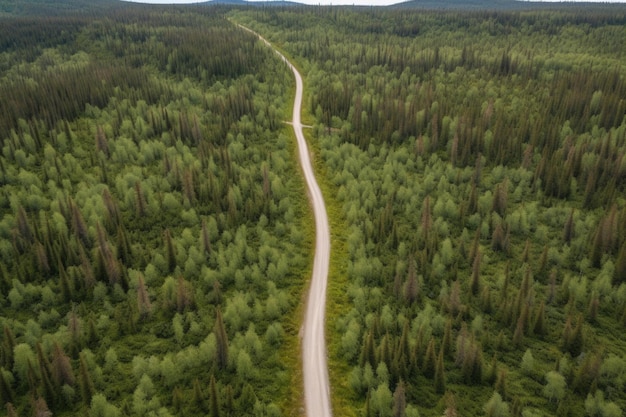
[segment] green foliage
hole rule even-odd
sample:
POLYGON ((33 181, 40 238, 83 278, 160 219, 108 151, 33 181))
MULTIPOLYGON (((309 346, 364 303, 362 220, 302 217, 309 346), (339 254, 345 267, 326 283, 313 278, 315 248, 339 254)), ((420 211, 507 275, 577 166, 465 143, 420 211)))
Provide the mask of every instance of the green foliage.
MULTIPOLYGON (((624 8, 480 13, 318 8, 233 12, 234 16, 284 48, 306 73, 317 163, 333 198, 335 222, 343 222, 333 244, 345 250, 332 277, 346 287, 330 295, 334 318, 328 328, 331 357, 342 398, 336 402, 371 413, 380 365, 385 364, 390 391, 403 380, 408 410, 418 409, 422 415, 442 415, 446 389, 457 393, 458 408, 468 415, 481 415, 494 390, 501 396, 490 402, 489 413, 583 415, 585 395, 610 381, 619 385, 620 376, 602 376, 602 362, 623 356, 626 347, 619 331, 625 316, 620 294, 625 211, 623 174, 624 134, 624 46, 608 39, 624 38, 624 8), (557 363, 565 383, 562 394, 542 396, 544 377, 557 363)), ((611 401, 623 409, 626 397, 613 387, 611 401)))
POLYGON ((495 391, 489 400, 485 405, 484 409, 486 416, 491 417, 506 417, 510 416, 509 404, 503 401, 500 395, 495 391))
POLYGON ((226 415, 277 414, 281 408, 294 408, 295 400, 287 400, 298 371, 280 358, 297 343, 296 313, 306 274, 310 242, 307 207, 288 127, 282 123, 291 101, 290 70, 253 36, 225 20, 224 8, 154 8, 118 5, 114 11, 62 17, 2 18, 0 80, 0 148, 0 293, 0 325, 4 328, 0 343, 0 399, 12 402, 11 414, 28 415, 36 409, 56 415, 226 415), (187 401, 196 390, 205 410, 187 401))
POLYGON ((543 395, 548 398, 552 402, 558 402, 563 399, 566 393, 566 383, 565 379, 562 375, 555 371, 549 371, 545 376, 546 384, 543 389, 543 395))

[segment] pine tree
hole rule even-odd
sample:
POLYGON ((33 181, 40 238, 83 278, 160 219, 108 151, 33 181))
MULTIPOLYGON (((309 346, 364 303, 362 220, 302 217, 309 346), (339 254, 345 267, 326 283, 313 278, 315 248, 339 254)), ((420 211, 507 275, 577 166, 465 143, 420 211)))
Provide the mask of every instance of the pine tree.
POLYGON ((492 244, 491 246, 492 250, 501 252, 508 253, 509 247, 509 236, 508 227, 505 230, 504 223, 500 222, 496 226, 492 234, 492 244))
POLYGON ((569 245, 575 236, 574 210, 573 207, 565 223, 563 233, 563 239, 565 243, 569 245))
POLYGON ((167 228, 164 233, 164 241, 166 249, 166 258, 168 266, 168 272, 173 273, 177 265, 175 248, 171 234, 171 232, 167 228))
POLYGON ((226 386, 225 391, 225 398, 226 396, 224 407, 225 415, 228 417, 234 416, 235 410, 235 406, 234 395, 233 390, 230 384, 226 386))
POLYGON ((214 332, 216 337, 217 350, 216 351, 216 362, 219 369, 225 369, 228 364, 228 356, 229 344, 228 337, 226 333, 221 311, 219 308, 216 311, 216 319, 214 328, 214 332))
POLYGON ((83 276, 83 282, 82 286, 87 290, 92 290, 96 283, 96 280, 93 267, 90 261, 87 257, 82 246, 79 247, 80 265, 80 270, 83 276))
POLYGON ((371 330, 364 335, 363 343, 361 351, 360 360, 360 366, 364 366, 368 362, 372 368, 375 369, 377 365, 376 355, 372 331, 371 330))
POLYGON ((91 247, 91 240, 88 233, 88 229, 81 211, 72 199, 70 198, 68 202, 69 207, 71 212, 71 221, 72 229, 75 235, 82 244, 87 248, 91 247))
POLYGON ((75 382, 75 379, 69 357, 65 353, 60 345, 55 342, 54 345, 52 363, 51 362, 53 380, 56 386, 59 387, 66 385, 73 386, 75 382))
POLYGON ((533 330, 534 335, 543 336, 546 334, 546 329, 545 308, 545 304, 543 300, 542 300, 538 308, 535 318, 533 330))
POLYGON ((102 126, 98 126, 96 130, 95 141, 95 146, 97 151, 101 152, 108 158, 110 157, 110 153, 108 144, 106 136, 102 126))
POLYGON ((213 375, 211 375, 209 390, 210 390, 210 410, 209 417, 220 417, 220 408, 218 392, 216 387, 216 383, 215 379, 213 375))
POLYGON ((196 196, 193 177, 193 171, 190 169, 185 169, 183 176, 183 194, 185 198, 190 204, 196 201, 196 196))
POLYGON ((557 289, 556 285, 557 277, 557 273, 556 269, 553 269, 550 274, 549 279, 549 289, 548 293, 547 302, 551 304, 555 299, 557 294, 557 289))
POLYGON ((477 251, 473 263, 472 269, 472 273, 470 287, 471 293, 473 296, 477 296, 480 290, 481 285, 480 280, 480 270, 481 256, 480 251, 477 251))
POLYGON ((141 181, 137 181, 134 186, 135 196, 135 203, 136 215, 139 219, 143 218, 146 214, 146 204, 141 185, 141 181))
MULTIPOLYGON (((379 363, 383 363, 390 369, 393 361, 392 359, 390 343, 390 336, 387 332, 383 337, 378 350, 378 355, 377 355, 379 363)), ((392 371, 392 375, 394 374, 392 371)), ((396 376, 397 374, 393 375, 396 376)))
POLYGON ((0 365, 8 369, 13 369, 14 361, 14 356, 13 356, 15 345, 15 337, 10 327, 5 324, 3 328, 3 334, 4 336, 2 342, 2 361, 0 365))
POLYGON ((597 268, 601 268, 601 260, 604 253, 603 250, 604 245, 603 241, 602 232, 602 225, 600 225, 595 234, 593 240, 590 257, 593 267, 597 268))
POLYGON ((422 367, 422 373, 428 378, 433 378, 435 374, 436 364, 437 361, 435 351, 435 342, 433 337, 429 341, 428 346, 426 350, 422 367))
POLYGON ((12 387, 6 377, 4 368, 0 367, 0 404, 13 403, 15 402, 15 395, 12 387))
POLYGON ((212 251, 211 239, 210 238, 206 221, 206 219, 203 219, 202 222, 202 232, 201 232, 203 248, 204 252, 208 255, 210 255, 212 251))
POLYGON ((34 245, 34 251, 36 256, 37 262, 37 266, 39 271, 44 277, 48 277, 51 271, 48 259, 47 253, 44 246, 37 239, 34 245))
POLYGON ((257 398, 254 391, 253 387, 248 383, 244 383, 241 393, 237 401, 237 407, 240 413, 243 414, 249 412, 249 410, 252 410, 257 401, 257 398))
POLYGON ((468 259, 474 261, 479 253, 480 253, 480 228, 478 228, 475 233, 475 234, 470 251, 468 259))
POLYGON ((208 407, 205 396, 198 378, 193 379, 193 393, 192 402, 198 410, 199 410, 203 413, 207 413, 208 407))
POLYGON ((137 290, 137 309, 139 312, 140 319, 144 320, 150 316, 152 309, 150 300, 144 280, 143 275, 140 273, 138 277, 137 290))
POLYGON ((181 412, 184 401, 184 395, 182 391, 179 387, 175 387, 172 392, 172 408, 177 412, 181 412))
POLYGON ((121 223, 121 217, 118 205, 111 194, 108 188, 104 188, 102 193, 102 197, 103 203, 106 209, 106 219, 109 226, 109 231, 115 230, 121 223))
POLYGON ((16 219, 17 225, 17 231, 19 232, 19 236, 27 242, 32 243, 34 239, 34 235, 27 215, 22 205, 18 207, 16 219))
POLYGON ((423 238, 425 245, 429 240, 429 236, 432 226, 432 216, 430 204, 430 196, 426 196, 424 200, 422 209, 421 218, 421 229, 423 238))
POLYGON ((579 315, 576 325, 572 331, 568 341, 567 342, 567 351, 574 357, 578 356, 582 352, 584 343, 583 336, 583 319, 582 315, 579 315))
POLYGON ((495 353, 492 357, 490 365, 487 369, 487 373, 485 375, 485 382, 489 384, 495 384, 496 381, 498 376, 498 366, 497 357, 495 353))
POLYGON ((70 279, 61 261, 59 259, 58 263, 59 279, 59 286, 61 290, 61 298, 64 303, 69 303, 72 298, 72 289, 70 283, 70 279))
POLYGON ((41 391, 47 403, 53 404, 53 405, 57 403, 57 394, 51 380, 50 373, 48 368, 41 359, 39 362, 40 377, 40 381, 41 391))
POLYGON ((480 345, 475 345, 474 348, 475 353, 474 354, 474 359, 473 363, 471 379, 473 384, 477 385, 482 383, 483 371, 483 356, 482 349, 480 345))
POLYGON ((497 185, 493 196, 492 207, 492 212, 496 212, 500 217, 504 218, 506 214, 508 196, 507 198, 507 188, 508 188, 506 180, 502 183, 497 185))
POLYGON ((117 246, 117 255, 124 265, 131 265, 133 259, 133 255, 130 243, 129 241, 124 227, 120 224, 117 228, 116 240, 117 246))
POLYGON ((507 371, 504 369, 500 369, 497 375, 496 384, 495 382, 494 389, 495 391, 500 394, 500 395, 505 401, 508 397, 507 380, 507 371))
POLYGON ((70 333, 70 342, 69 346, 71 354, 75 357, 75 355, 80 349, 82 345, 82 329, 81 325, 80 320, 74 308, 73 307, 68 316, 68 329, 70 333))
POLYGON ((487 286, 486 285, 481 293, 480 302, 482 311, 487 314, 491 314, 493 310, 492 302, 491 297, 491 292, 489 287, 487 286))
POLYGON ((404 287, 404 297, 407 304, 410 305, 414 303, 418 300, 419 294, 419 284, 417 279, 415 262, 412 257, 409 261, 409 266, 408 275, 406 283, 404 287))
POLYGON ((193 300, 191 288, 190 289, 191 284, 182 277, 180 274, 177 279, 176 291, 176 295, 177 311, 182 314, 185 310, 193 305, 193 300))
POLYGON ((81 352, 79 355, 79 376, 80 382, 81 396, 83 400, 83 404, 88 407, 91 403, 91 400, 95 392, 94 384, 93 383, 84 354, 81 352))
POLYGON ((461 365, 461 372, 462 378, 464 383, 470 385, 473 381, 473 375, 476 357, 476 350, 472 340, 465 349, 465 352, 463 357, 463 361, 461 365))
POLYGON ((92 316, 90 316, 88 321, 87 332, 85 339, 85 343, 90 347, 94 347, 98 341, 99 339, 98 331, 97 331, 95 322, 92 316))
POLYGON ((575 374, 573 383, 572 384, 572 389, 579 394, 584 395, 588 393, 593 393, 596 391, 602 363, 602 360, 600 356, 596 354, 590 354, 585 357, 582 363, 578 368, 575 374))
POLYGON ((445 379, 444 360, 444 352, 442 347, 439 353, 435 370, 434 382, 435 392, 440 395, 444 393, 446 389, 445 379))
POLYGON ((614 273, 613 278, 613 284, 617 286, 625 282, 626 282, 626 240, 620 247, 615 265, 614 273))
POLYGON ((406 395, 405 390, 404 383, 401 379, 397 385, 393 395, 393 404, 392 417, 406 417, 406 395))

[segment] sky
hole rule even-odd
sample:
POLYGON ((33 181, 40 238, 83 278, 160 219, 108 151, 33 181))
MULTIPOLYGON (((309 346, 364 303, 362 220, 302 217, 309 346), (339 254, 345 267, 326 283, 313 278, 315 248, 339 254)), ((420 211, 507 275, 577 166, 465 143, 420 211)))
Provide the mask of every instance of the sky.
MULTIPOLYGON (((400 3, 402 0, 294 0, 294 1, 305 4, 322 5, 369 5, 379 6, 400 3)), ((129 0, 143 3, 162 4, 186 4, 202 2, 206 0, 129 0)), ((626 0, 593 0, 600 2, 625 2, 626 0)), ((545 1, 562 1, 560 0, 542 0, 545 1)))

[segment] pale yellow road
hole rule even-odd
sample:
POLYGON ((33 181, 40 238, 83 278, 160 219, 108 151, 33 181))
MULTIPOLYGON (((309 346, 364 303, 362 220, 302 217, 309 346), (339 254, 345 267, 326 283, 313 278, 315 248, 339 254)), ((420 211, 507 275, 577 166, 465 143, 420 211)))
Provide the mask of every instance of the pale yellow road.
POLYGON ((327 353, 325 339, 325 320, 326 292, 328 276, 330 252, 330 239, 328 219, 323 196, 315 178, 308 148, 302 129, 301 116, 301 110, 303 90, 303 83, 301 75, 293 65, 265 39, 251 30, 241 26, 244 29, 256 34, 264 42, 275 51, 293 72, 296 80, 296 91, 293 108, 292 123, 297 140, 300 162, 304 175, 313 209, 316 227, 316 240, 314 262, 302 333, 303 359, 303 373, 306 416, 311 417, 331 417, 332 413, 330 401, 330 388, 327 364, 327 353))

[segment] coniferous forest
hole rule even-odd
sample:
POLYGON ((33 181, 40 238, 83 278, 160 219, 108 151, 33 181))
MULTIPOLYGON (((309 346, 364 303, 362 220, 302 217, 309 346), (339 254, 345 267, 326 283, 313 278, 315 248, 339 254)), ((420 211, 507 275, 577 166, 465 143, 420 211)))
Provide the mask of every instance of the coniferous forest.
POLYGON ((621 416, 626 407, 626 159, 626 15, 623 8, 508 12, 440 12, 319 7, 299 10, 252 10, 236 16, 286 50, 303 69, 307 79, 308 109, 316 128, 310 133, 336 214, 328 325, 331 382, 337 415, 380 416, 621 416))
POLYGON ((280 47, 301 70, 307 87, 304 120, 333 225, 327 335, 334 412, 336 416, 395 417, 438 416, 564 416, 619 417, 626 409, 626 10, 621 6, 515 11, 419 11, 406 8, 110 6, 104 1, 85 12, 0 17, 0 412, 12 416, 302 416, 299 334, 303 296, 311 266, 314 231, 288 121, 293 99, 292 73, 271 50, 232 22, 244 23, 280 47))
POLYGON ((0 212, 0 329, 0 397, 2 412, 12 416, 77 415, 102 416, 275 416, 300 403, 292 381, 298 366, 297 332, 299 303, 308 269, 311 229, 307 221, 309 214, 290 133, 283 121, 291 105, 291 71, 267 47, 226 20, 221 9, 118 9, 98 18, 79 16, 4 19, 0 24, 1 63, 0 78, 0 130, 2 137, 0 212))

